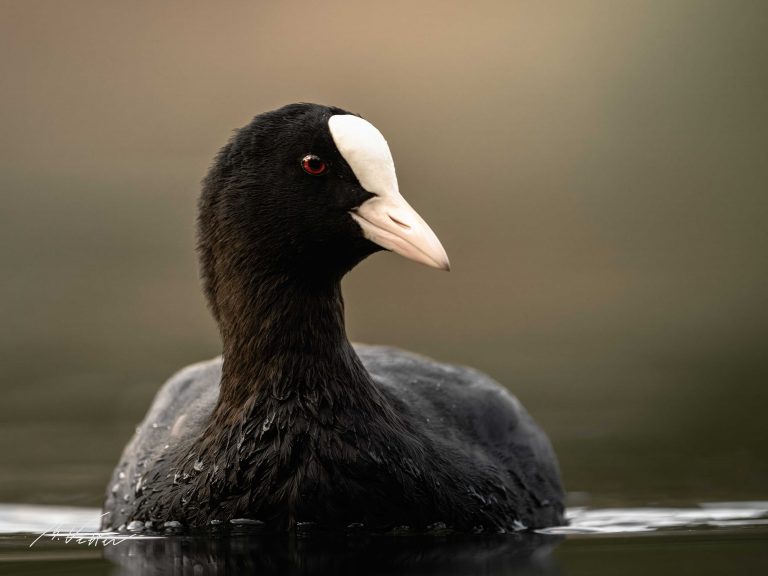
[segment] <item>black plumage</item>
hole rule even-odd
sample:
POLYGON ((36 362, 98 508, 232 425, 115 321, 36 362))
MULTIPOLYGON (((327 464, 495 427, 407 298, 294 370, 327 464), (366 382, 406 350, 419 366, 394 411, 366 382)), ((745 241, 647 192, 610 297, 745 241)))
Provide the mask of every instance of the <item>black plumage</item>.
POLYGON ((350 114, 340 109, 311 104, 294 104, 256 117, 221 150, 205 181, 199 205, 199 248, 205 292, 223 337, 223 357, 186 368, 164 385, 116 468, 107 495, 103 527, 162 527, 167 521, 193 528, 245 518, 282 531, 307 522, 321 529, 387 530, 406 525, 418 530, 437 524, 457 530, 508 530, 546 526, 563 523, 562 493, 556 459, 547 438, 508 390, 476 370, 443 364, 396 349, 353 345, 346 338, 340 282, 346 271, 381 247, 368 239, 350 213, 377 194, 364 189, 328 130, 329 117, 350 114), (329 165, 328 173, 316 177, 301 169, 300 160, 311 152, 329 165))

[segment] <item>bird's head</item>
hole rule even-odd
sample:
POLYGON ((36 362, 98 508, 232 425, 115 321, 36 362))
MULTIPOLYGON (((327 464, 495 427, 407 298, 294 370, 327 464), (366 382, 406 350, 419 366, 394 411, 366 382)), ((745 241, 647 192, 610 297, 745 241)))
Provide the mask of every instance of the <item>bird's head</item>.
POLYGON ((205 181, 200 201, 199 238, 204 280, 215 311, 215 294, 226 276, 268 272, 312 282, 340 278, 362 259, 379 250, 386 249, 423 264, 445 270, 449 268, 448 258, 439 240, 426 223, 400 194, 392 156, 385 139, 372 124, 358 116, 337 108, 311 104, 293 104, 255 117, 249 124, 239 130, 218 155, 205 181))

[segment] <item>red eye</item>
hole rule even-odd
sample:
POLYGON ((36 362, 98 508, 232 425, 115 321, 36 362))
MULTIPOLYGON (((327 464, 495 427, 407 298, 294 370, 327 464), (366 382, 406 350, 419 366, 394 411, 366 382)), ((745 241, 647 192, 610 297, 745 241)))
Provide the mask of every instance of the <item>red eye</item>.
POLYGON ((317 156, 310 154, 303 157, 301 164, 304 171, 311 175, 316 176, 324 174, 328 169, 327 163, 317 156))

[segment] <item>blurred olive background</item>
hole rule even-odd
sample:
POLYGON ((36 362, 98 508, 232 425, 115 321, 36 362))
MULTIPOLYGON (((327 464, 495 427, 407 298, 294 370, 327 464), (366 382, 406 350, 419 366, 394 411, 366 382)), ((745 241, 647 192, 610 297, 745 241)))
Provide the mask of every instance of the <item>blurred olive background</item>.
POLYGON ((3 328, 0 332, 0 501, 98 505, 112 466, 160 384, 179 367, 220 353, 218 335, 200 292, 195 253, 195 205, 200 181, 217 149, 255 114, 296 100, 329 103, 363 114, 387 136, 395 157, 402 192, 439 234, 454 264, 451 274, 439 273, 388 254, 372 256, 345 280, 349 332, 358 341, 392 344, 487 371, 515 392, 551 435, 559 456, 573 502, 641 504, 768 498, 767 422, 768 334, 768 3, 701 0, 514 2, 133 2, 16 0, 0 2, 0 191, 0 298, 3 328))

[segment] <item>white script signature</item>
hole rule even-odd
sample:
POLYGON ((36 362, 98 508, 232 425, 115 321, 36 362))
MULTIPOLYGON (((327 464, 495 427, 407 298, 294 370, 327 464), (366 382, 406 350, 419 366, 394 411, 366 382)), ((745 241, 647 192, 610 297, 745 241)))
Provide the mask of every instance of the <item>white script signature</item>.
MULTIPOLYGON (((90 532, 84 532, 85 525, 77 529, 66 529, 59 525, 50 530, 43 532, 30 544, 30 548, 34 546, 41 538, 48 537, 53 541, 62 540, 66 543, 84 544, 88 546, 95 546, 102 545, 105 547, 111 545, 115 546, 129 539, 137 538, 138 534, 131 534, 127 536, 118 535, 114 533, 90 532)), ((107 512, 101 516, 102 518, 109 513, 107 512)))

